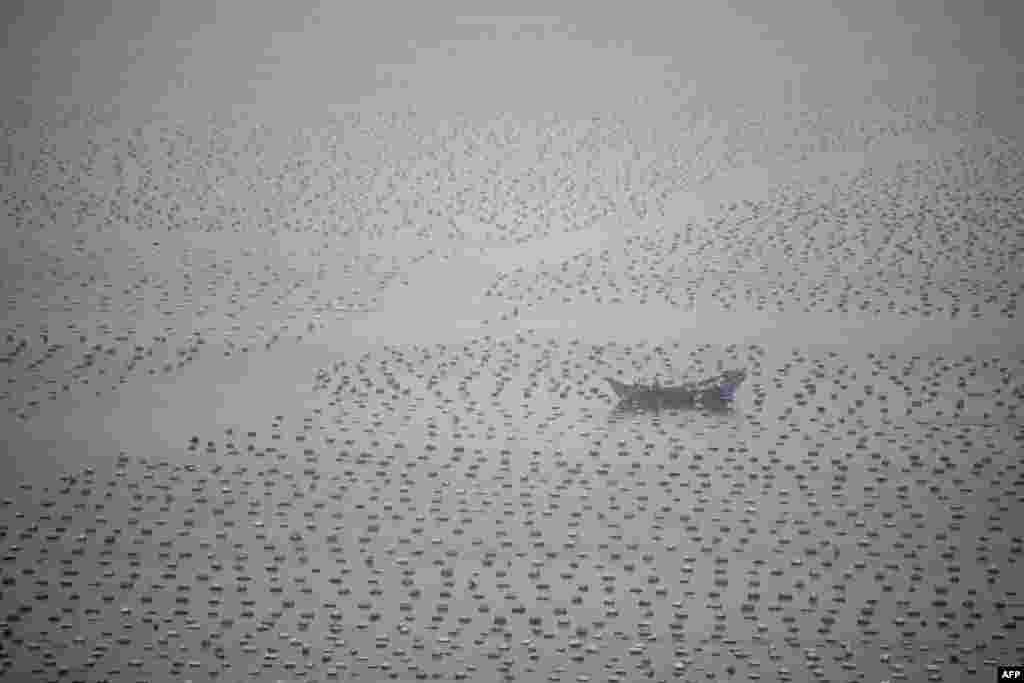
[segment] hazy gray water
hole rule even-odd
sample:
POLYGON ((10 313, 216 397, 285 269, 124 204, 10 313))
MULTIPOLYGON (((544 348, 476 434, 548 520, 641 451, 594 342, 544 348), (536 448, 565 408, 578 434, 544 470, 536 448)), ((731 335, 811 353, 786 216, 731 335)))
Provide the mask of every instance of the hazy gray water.
MULTIPOLYGON (((932 17, 910 57, 907 23, 888 18, 872 44, 890 68, 855 69, 866 47, 821 10, 822 36, 793 36, 783 22, 708 15, 683 36, 653 26, 636 47, 679 43, 668 64, 581 39, 598 29, 581 23, 577 38, 529 38, 450 41, 386 77, 406 84, 351 110, 334 101, 337 90, 306 86, 343 80, 352 91, 380 83, 351 59, 341 74, 318 45, 340 39, 328 14, 297 27, 265 11, 251 21, 281 28, 270 50, 250 31, 222 61, 225 22, 212 21, 190 39, 191 58, 172 75, 172 37, 196 21, 188 10, 168 17, 121 86, 111 78, 125 45, 103 39, 147 23, 125 7, 80 48, 73 99, 115 102, 124 110, 105 122, 73 114, 63 126, 11 120, 5 142, 2 364, 2 672, 13 680, 843 680, 989 680, 994 664, 1019 662, 1021 506, 1020 154, 1005 125, 986 127, 972 106, 1013 124, 988 80, 973 80, 970 58, 988 54, 989 75, 1007 71, 992 42, 943 55, 935 47, 957 22, 932 17), (639 411, 616 407, 604 378, 674 383, 736 367, 750 371, 731 412, 639 411), (738 47, 709 80, 706 51, 727 34, 738 47), (897 105, 852 106, 870 83, 898 93, 897 105), (830 66, 782 86, 798 62, 830 66), (931 91, 906 96, 931 73, 942 75, 931 91)), ((65 52, 52 51, 34 92, 33 113, 57 93, 65 52)), ((413 49, 397 28, 380 53, 413 49)), ((963 35, 989 35, 978 20, 963 35)))

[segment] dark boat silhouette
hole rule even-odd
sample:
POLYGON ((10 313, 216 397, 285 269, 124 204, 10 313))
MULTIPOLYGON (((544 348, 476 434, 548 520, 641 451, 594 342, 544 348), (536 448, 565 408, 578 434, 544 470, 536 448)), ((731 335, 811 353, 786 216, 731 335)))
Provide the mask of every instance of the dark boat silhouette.
POLYGON ((673 386, 662 386, 658 384, 627 384, 613 378, 605 378, 622 405, 634 407, 659 409, 666 408, 701 409, 721 410, 727 408, 735 399, 736 392, 748 376, 744 368, 726 371, 714 377, 673 386))

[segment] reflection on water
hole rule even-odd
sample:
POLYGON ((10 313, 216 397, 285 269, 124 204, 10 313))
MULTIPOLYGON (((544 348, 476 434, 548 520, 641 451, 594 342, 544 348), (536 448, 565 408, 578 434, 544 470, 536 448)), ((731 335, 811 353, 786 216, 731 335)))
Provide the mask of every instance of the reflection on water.
POLYGON ((620 400, 609 413, 609 421, 615 423, 627 419, 634 419, 646 417, 660 422, 698 418, 708 418, 724 422, 734 422, 742 419, 744 415, 733 403, 723 401, 716 404, 705 404, 698 407, 692 403, 647 397, 620 400))

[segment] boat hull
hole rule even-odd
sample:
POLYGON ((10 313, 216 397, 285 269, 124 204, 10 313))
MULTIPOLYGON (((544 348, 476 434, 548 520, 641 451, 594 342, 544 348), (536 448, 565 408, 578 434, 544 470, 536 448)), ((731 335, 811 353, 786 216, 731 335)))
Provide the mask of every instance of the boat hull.
POLYGON ((691 408, 705 407, 719 409, 727 406, 735 400, 736 392, 746 379, 746 370, 732 370, 715 377, 698 382, 677 386, 668 386, 628 384, 612 378, 605 379, 621 403, 659 408, 666 407, 691 408))

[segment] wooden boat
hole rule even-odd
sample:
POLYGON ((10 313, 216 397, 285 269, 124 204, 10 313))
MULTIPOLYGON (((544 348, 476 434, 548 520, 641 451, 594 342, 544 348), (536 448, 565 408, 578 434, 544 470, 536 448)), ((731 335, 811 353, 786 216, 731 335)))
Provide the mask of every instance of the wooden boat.
POLYGON ((637 384, 627 384, 613 378, 605 378, 621 403, 659 408, 664 407, 695 408, 703 407, 720 409, 726 407, 734 401, 736 392, 748 375, 744 368, 726 371, 713 377, 676 386, 662 386, 656 383, 651 385, 637 384))

